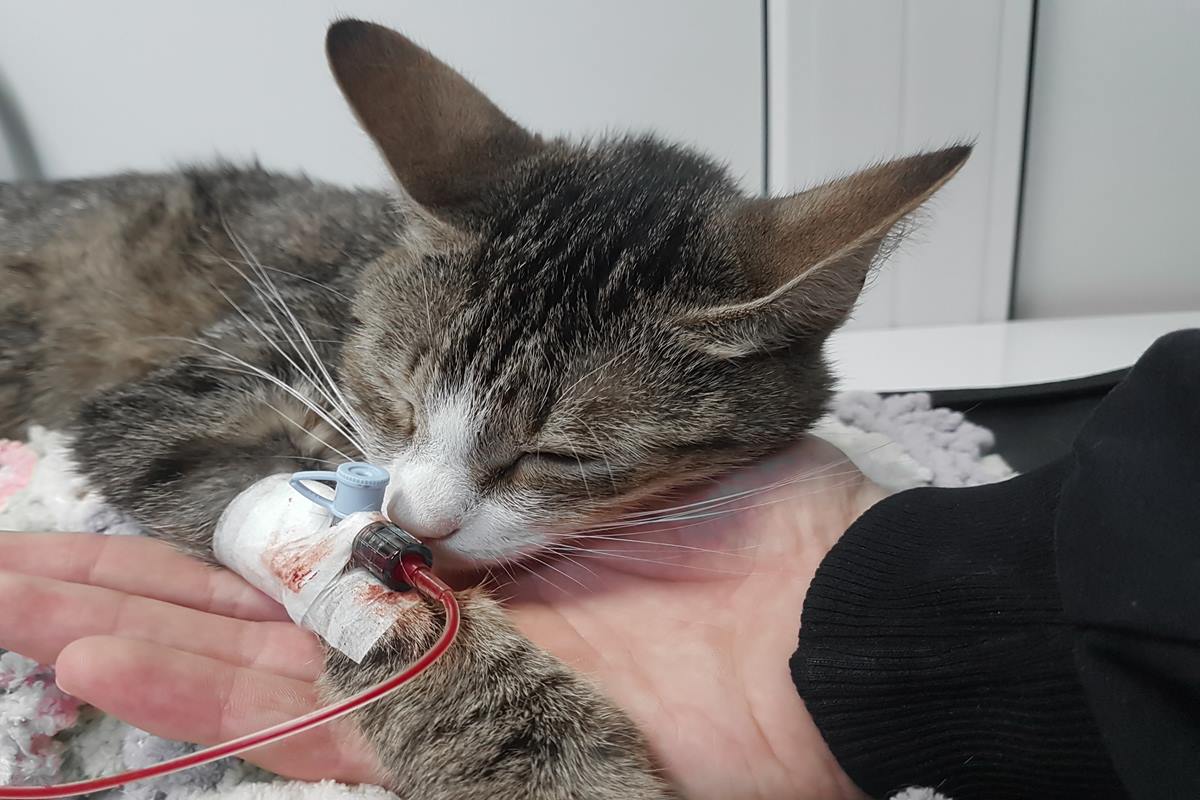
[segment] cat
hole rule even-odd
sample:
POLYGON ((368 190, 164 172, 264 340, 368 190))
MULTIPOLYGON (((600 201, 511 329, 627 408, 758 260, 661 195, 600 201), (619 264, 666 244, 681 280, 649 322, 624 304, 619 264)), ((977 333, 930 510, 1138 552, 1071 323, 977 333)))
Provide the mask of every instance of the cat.
MULTIPOLYGON (((176 546, 208 559, 215 520, 236 494, 264 476, 360 457, 389 469, 388 516, 430 544, 439 563, 465 568, 519 559, 679 487, 763 458, 800 438, 823 412, 832 384, 822 345, 852 310, 867 277, 919 206, 960 169, 971 149, 965 144, 883 163, 789 197, 745 197, 721 166, 692 150, 641 135, 584 143, 540 137, 520 127, 459 74, 397 32, 353 19, 330 27, 326 51, 337 83, 398 181, 395 193, 348 190, 254 168, 221 165, 172 173, 0 186, 0 436, 17 436, 33 421, 68 431, 78 469, 106 499, 176 546)), ((485 592, 463 592, 465 632, 417 688, 379 703, 357 718, 386 768, 390 786, 430 798, 655 798, 671 796, 634 724, 585 680, 520 636, 485 592)), ((343 697, 390 674, 430 644, 440 625, 437 610, 419 605, 360 666, 330 650, 321 684, 327 697, 343 697)))

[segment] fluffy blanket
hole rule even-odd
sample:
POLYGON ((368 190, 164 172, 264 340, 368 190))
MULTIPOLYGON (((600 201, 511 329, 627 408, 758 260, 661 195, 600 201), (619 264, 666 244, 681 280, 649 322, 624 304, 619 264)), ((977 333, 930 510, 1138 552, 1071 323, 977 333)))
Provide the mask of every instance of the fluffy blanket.
MULTIPOLYGON (((57 689, 51 669, 12 653, 0 652, 0 784, 32 784, 78 779, 144 766, 189 751, 192 746, 157 738, 90 709, 57 689)), ((962 486, 996 481, 1013 474, 1000 457, 987 454, 993 443, 991 434, 952 411, 931 408, 928 395, 914 394, 885 397, 869 394, 842 394, 815 433, 839 447, 869 476, 892 491, 921 485, 962 486)), ((27 442, 0 441, 0 530, 34 530, 95 531, 118 535, 137 535, 138 529, 103 504, 70 470, 58 435, 34 428, 27 442)), ((132 800, 210 800, 313 800, 331 798, 394 800, 394 796, 378 788, 284 781, 233 759, 156 780, 138 783, 108 794, 132 800)), ((929 789, 912 788, 894 800, 941 800, 941 796, 929 789)))

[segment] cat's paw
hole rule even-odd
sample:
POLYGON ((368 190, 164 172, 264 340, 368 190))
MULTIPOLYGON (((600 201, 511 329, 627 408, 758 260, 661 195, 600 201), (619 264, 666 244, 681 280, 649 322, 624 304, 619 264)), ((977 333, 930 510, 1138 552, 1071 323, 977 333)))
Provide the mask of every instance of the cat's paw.
MULTIPOLYGON (((671 796, 651 765, 645 740, 632 722, 591 683, 514 630, 502 607, 483 591, 475 589, 457 594, 462 611, 461 633, 446 654, 426 672, 390 696, 359 713, 356 721, 378 753, 392 788, 423 797, 558 798, 661 798, 671 796)), ((332 650, 328 654, 321 688, 328 697, 341 699, 388 678, 429 648, 443 629, 444 611, 420 598, 404 594, 394 601, 408 604, 392 632, 378 643, 361 665, 332 650)))

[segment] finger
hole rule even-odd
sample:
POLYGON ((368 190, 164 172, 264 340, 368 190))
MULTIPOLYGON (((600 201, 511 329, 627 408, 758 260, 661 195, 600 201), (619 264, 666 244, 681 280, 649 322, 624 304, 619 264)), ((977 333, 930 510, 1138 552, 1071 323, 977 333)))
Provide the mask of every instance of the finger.
POLYGON ((217 614, 252 620, 285 620, 288 616, 281 606, 228 570, 215 568, 182 554, 163 542, 139 536, 114 536, 85 533, 0 533, 0 564, 4 570, 104 587, 131 594, 140 595, 217 614))
MULTIPOLYGON (((224 662, 156 644, 101 635, 76 641, 63 650, 55 666, 59 688, 114 716, 158 736, 206 745, 220 743, 299 716, 316 708, 319 702, 313 682, 296 680, 230 665, 224 662)), ((343 719, 281 742, 250 751, 242 757, 271 771, 306 780, 334 779, 346 782, 379 783, 380 767, 359 732, 343 719)))
POLYGON ((265 670, 296 679, 313 680, 322 670, 323 652, 315 636, 288 622, 250 622, 208 613, 110 589, 26 575, 0 572, 0 647, 10 649, 42 663, 52 663, 63 648, 76 639, 105 634, 149 641, 242 666, 265 670))

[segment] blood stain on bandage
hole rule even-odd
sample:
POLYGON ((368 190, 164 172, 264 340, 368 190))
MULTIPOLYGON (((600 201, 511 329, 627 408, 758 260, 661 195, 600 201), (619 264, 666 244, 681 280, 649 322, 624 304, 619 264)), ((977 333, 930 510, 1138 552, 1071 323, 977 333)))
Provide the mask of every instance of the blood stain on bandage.
POLYGON ((279 577, 285 587, 296 594, 312 576, 317 567, 329 554, 332 544, 328 539, 302 549, 297 549, 286 544, 269 549, 263 556, 265 566, 275 575, 279 577))
POLYGON ((367 605, 379 604, 396 607, 408 599, 403 594, 395 592, 380 584, 374 582, 360 586, 356 592, 357 599, 367 605))

